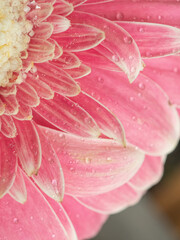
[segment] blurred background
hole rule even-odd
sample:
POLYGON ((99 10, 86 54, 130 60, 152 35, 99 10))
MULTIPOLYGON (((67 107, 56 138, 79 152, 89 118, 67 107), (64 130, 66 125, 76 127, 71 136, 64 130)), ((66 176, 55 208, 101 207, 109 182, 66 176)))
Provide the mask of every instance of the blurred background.
POLYGON ((151 188, 148 192, 138 204, 110 217, 98 235, 91 240, 180 240, 180 144, 173 153, 168 156, 165 166, 164 175, 161 181, 155 186, 151 188))

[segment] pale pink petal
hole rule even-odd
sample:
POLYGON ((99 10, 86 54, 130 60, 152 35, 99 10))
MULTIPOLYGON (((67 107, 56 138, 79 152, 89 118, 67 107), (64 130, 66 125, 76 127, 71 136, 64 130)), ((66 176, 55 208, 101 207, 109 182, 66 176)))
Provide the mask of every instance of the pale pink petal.
POLYGON ((105 32, 105 39, 100 45, 96 47, 96 50, 116 64, 116 65, 126 73, 131 83, 137 77, 142 68, 142 63, 139 51, 137 46, 135 42, 129 34, 122 28, 116 24, 110 21, 92 14, 77 12, 75 12, 70 15, 70 19, 73 23, 77 23, 81 22, 82 23, 91 25, 100 29, 105 32))
POLYGON ((125 30, 129 32, 134 39, 138 46, 140 50, 141 56, 145 58, 158 57, 164 56, 167 55, 173 55, 179 52, 180 52, 180 29, 173 27, 168 26, 159 24, 146 23, 122 22, 118 22, 116 23, 125 29, 125 30))
POLYGON ((1 131, 5 137, 6 136, 8 138, 14 138, 16 136, 17 132, 17 130, 12 117, 10 116, 3 115, 2 117, 1 115, 1 131))
POLYGON ((14 94, 15 95, 17 91, 16 89, 16 85, 12 85, 11 87, 0 87, 0 94, 4 96, 6 96, 14 94))
POLYGON ((14 181, 13 185, 8 192, 9 195, 16 201, 23 204, 24 203, 26 202, 27 198, 27 192, 23 176, 22 171, 19 167, 17 169, 15 181, 14 181))
POLYGON ((86 5, 81 5, 76 9, 79 10, 95 14, 102 16, 111 20, 130 21, 148 22, 166 24, 179 27, 180 17, 179 13, 180 11, 180 6, 179 1, 174 0, 172 1, 157 0, 149 1, 139 0, 141 1, 123 0, 113 0, 108 2, 96 4, 86 5))
POLYGON ((4 103, 0 98, 0 116, 4 114, 6 105, 4 103))
POLYGON ((25 177, 25 182, 27 189, 27 196, 28 196, 27 200, 24 204, 20 204, 13 199, 7 195, 2 199, 0 201, 0 217, 1 215, 0 222, 1 227, 0 230, 0 235, 2 239, 11 240, 15 238, 17 240, 42 240, 42 233, 43 235, 43 240, 67 240, 69 239, 65 230, 62 224, 50 205, 33 183, 25 177))
POLYGON ((169 100, 166 95, 159 86, 156 85, 153 81, 142 75, 140 75, 133 84, 129 84, 123 74, 119 72, 113 72, 97 69, 93 69, 91 74, 81 79, 78 79, 82 90, 98 100, 115 114, 122 123, 125 130, 127 141, 149 153, 155 155, 160 155, 168 153, 174 149, 179 139, 179 119, 175 107, 169 104, 169 100), (103 83, 101 85, 97 84, 99 77, 103 79, 103 83))
POLYGON ((84 64, 81 64, 78 68, 68 69, 66 71, 73 79, 77 79, 83 77, 87 75, 91 72, 91 68, 84 64))
POLYGON ((63 0, 58 0, 56 4, 54 6, 53 14, 55 14, 65 16, 70 15, 68 14, 72 13, 73 9, 73 5, 72 4, 67 2, 63 0))
POLYGON ((100 214, 96 212, 90 210, 82 205, 78 202, 72 197, 66 195, 64 199, 62 204, 73 224, 77 234, 79 240, 88 239, 96 235, 106 220, 108 216, 106 215, 100 214))
POLYGON ((53 37, 64 50, 67 51, 77 52, 87 50, 95 47, 103 41, 105 37, 104 32, 99 29, 92 26, 88 25, 84 23, 80 23, 76 24, 71 24, 71 26, 68 30, 64 32, 59 35, 53 35, 53 37))
MULTIPOLYGON (((11 187, 15 179, 17 166, 17 158, 15 150, 15 144, 13 139, 9 139, 4 136, 0 133, 0 198, 4 196, 8 191, 11 187)), ((1 213, 0 216, 2 216, 1 213)), ((1 237, 1 233, 0 235, 1 237)))
POLYGON ((53 30, 53 25, 51 23, 47 22, 44 22, 40 24, 34 29, 33 28, 34 33, 33 37, 36 38, 45 39, 45 40, 49 38, 50 38, 51 34, 52 36, 53 30))
POLYGON ((20 103, 19 110, 18 108, 18 113, 15 115, 13 117, 19 120, 31 120, 32 118, 32 108, 23 104, 24 103, 20 103))
POLYGON ((33 107, 38 105, 40 102, 39 98, 35 90, 31 85, 26 82, 24 82, 19 85, 18 86, 17 95, 16 95, 19 102, 23 103, 25 105, 33 107))
POLYGON ((145 190, 153 185, 159 181, 162 176, 163 172, 163 162, 161 157, 158 157, 146 156, 144 161, 140 169, 130 181, 129 183, 136 189, 139 190, 145 190))
MULTIPOLYGON (((67 1, 71 3, 75 6, 78 6, 82 4, 88 0, 69 0, 67 1)), ((60 0, 56 0, 58 1, 60 0)))
POLYGON ((27 19, 28 19, 33 22, 33 23, 37 25, 41 23, 43 21, 50 16, 53 10, 53 7, 51 3, 44 2, 46 3, 38 3, 38 7, 34 9, 27 14, 27 19))
MULTIPOLYGON (((62 222, 63 226, 68 234, 69 240, 78 240, 77 237, 75 229, 68 215, 61 204, 56 202, 52 199, 46 196, 47 201, 48 201, 53 209, 60 220, 62 222)), ((83 225, 82 226, 83 228, 83 225)))
POLYGON ((58 131, 46 128, 42 128, 47 136, 51 142, 60 160, 62 166, 65 179, 66 193, 71 194, 75 196, 81 196, 85 197, 102 193, 109 191, 122 185, 132 178, 137 171, 140 167, 142 163, 144 158, 144 154, 136 149, 135 147, 128 145, 125 147, 115 141, 106 139, 94 139, 82 138, 78 137, 68 134, 63 134, 58 131))
POLYGON ((64 186, 65 188, 63 173, 59 160, 55 152, 50 143, 42 132, 37 125, 37 128, 41 144, 42 155, 42 159, 40 168, 37 175, 32 176, 32 177, 35 182, 40 188, 42 190, 50 197, 59 202, 62 201, 64 194, 64 186))
POLYGON ((55 48, 54 44, 51 43, 47 40, 36 38, 31 38, 31 40, 29 44, 28 51, 28 61, 32 61, 36 63, 40 63, 45 62, 52 59, 53 57, 54 52, 55 48))
POLYGON ((37 72, 37 76, 36 77, 40 80, 48 84, 52 89, 54 91, 62 95, 69 96, 74 96, 80 93, 80 88, 78 84, 73 80, 73 78, 59 67, 55 66, 54 63, 50 64, 51 63, 44 63, 42 64, 38 64, 36 65, 38 70, 37 72))
MULTIPOLYGON (((86 93, 81 92, 80 94, 75 97, 72 98, 73 101, 77 103, 91 115, 94 119, 98 125, 102 133, 106 136, 110 138, 112 138, 120 142, 124 145, 126 145, 125 135, 123 127, 119 120, 104 106, 97 101, 86 93)), ((103 80, 101 78, 95 83, 101 85, 103 80)))
MULTIPOLYGON (((9 115, 14 115, 18 113, 19 104, 18 103, 16 95, 13 95, 3 96, 2 95, 0 96, 3 103, 5 107, 5 111, 4 114, 9 115)), ((3 109, 2 110, 3 112, 3 109)))
POLYGON ((40 79, 35 78, 34 76, 29 74, 27 78, 26 77, 26 82, 30 84, 35 90, 39 97, 47 99, 52 99, 54 97, 54 93, 50 87, 49 86, 49 85, 44 82, 39 80, 40 79))
POLYGON ((51 38, 47 40, 52 43, 54 46, 53 60, 54 59, 59 59, 57 58, 61 57, 62 53, 63 55, 63 50, 59 45, 54 39, 51 38))
POLYGON ((53 5, 56 1, 60 1, 58 0, 36 0, 36 3, 39 3, 37 4, 42 3, 47 3, 47 2, 52 4, 53 5))
POLYGON ((142 195, 142 193, 135 191, 132 187, 127 184, 106 193, 88 197, 84 198, 77 198, 78 201, 82 204, 90 209, 91 209, 100 213, 109 214, 116 213, 123 210, 133 204, 137 203, 140 199, 142 195))
POLYGON ((176 104, 179 108, 180 106, 180 56, 170 56, 168 57, 152 59, 146 59, 145 62, 146 66, 143 72, 143 74, 147 76, 157 83, 168 95, 172 104, 176 104))
POLYGON ((70 21, 66 18, 64 16, 56 15, 52 14, 48 19, 48 23, 49 21, 52 25, 53 24, 54 27, 53 34, 56 34, 61 33, 67 30, 70 26, 70 21))
POLYGON ((40 140, 36 129, 32 122, 33 121, 21 121, 15 120, 14 119, 18 134, 15 140, 16 142, 16 146, 19 158, 20 161, 23 168, 30 177, 33 174, 37 174, 41 164, 41 157, 42 157, 41 153, 41 149, 40 140))
POLYGON ((52 63, 58 67, 65 69, 68 69, 75 68, 79 67, 81 63, 79 59, 75 54, 68 52, 63 52, 63 54, 60 58, 56 59, 51 62, 52 63))
POLYGON ((104 56, 97 52, 96 50, 92 49, 91 50, 83 52, 80 52, 76 53, 77 57, 84 63, 89 66, 93 68, 94 67, 95 67, 112 71, 122 71, 117 65, 110 60, 108 59, 104 56))
POLYGON ((53 99, 54 100, 41 100, 41 101, 40 105, 36 108, 34 110, 53 125, 62 130, 75 134, 79 136, 90 137, 98 137, 100 133, 97 125, 92 117, 84 110, 79 106, 69 99, 57 94, 56 93, 53 99))

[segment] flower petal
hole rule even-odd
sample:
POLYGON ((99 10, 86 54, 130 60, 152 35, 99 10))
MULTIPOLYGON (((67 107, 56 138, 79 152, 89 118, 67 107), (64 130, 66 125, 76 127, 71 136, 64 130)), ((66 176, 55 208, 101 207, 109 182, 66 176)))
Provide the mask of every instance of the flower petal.
POLYGON ((22 171, 18 166, 17 170, 16 177, 14 182, 13 185, 8 192, 9 195, 16 201, 23 204, 24 203, 26 202, 27 198, 27 192, 23 176, 22 171))
POLYGON ((5 137, 6 136, 8 138, 14 138, 16 136, 17 132, 17 130, 12 117, 10 116, 3 115, 2 117, 1 115, 1 131, 5 137))
POLYGON ((22 121, 14 120, 16 125, 18 134, 15 140, 19 159, 23 168, 30 177, 33 173, 37 174, 41 164, 41 149, 40 140, 37 131, 32 122, 33 121, 22 121))
POLYGON ((158 57, 169 55, 173 55, 179 52, 180 52, 180 29, 173 27, 168 26, 159 24, 146 23, 122 22, 118 22, 116 23, 125 29, 125 30, 129 32, 134 39, 138 46, 140 50, 141 56, 145 58, 158 57))
POLYGON ((17 96, 16 94, 18 101, 19 101, 25 105, 32 107, 37 106, 40 102, 39 98, 36 92, 32 86, 26 82, 21 83, 18 87, 17 96))
POLYGON ((33 109, 44 118, 52 124, 58 128, 63 130, 80 136, 91 137, 98 137, 100 133, 99 129, 94 120, 88 113, 79 106, 69 99, 55 93, 55 97, 51 100, 41 100, 40 104, 37 108, 33 109))
POLYGON ((53 7, 51 3, 46 3, 48 2, 43 3, 39 3, 38 1, 38 6, 39 7, 35 8, 26 15, 27 19, 28 19, 33 22, 33 23, 37 25, 41 23, 43 21, 50 16, 53 10, 53 7))
POLYGON ((93 48, 99 44, 104 40, 105 36, 103 31, 99 30, 99 29, 89 25, 79 23, 77 24, 71 24, 71 26, 68 30, 64 32, 59 35, 53 35, 53 37, 58 43, 65 51, 75 52, 87 50, 91 48, 93 48))
POLYGON ((102 16, 111 20, 130 21, 148 22, 165 24, 173 26, 180 26, 180 16, 179 14, 180 10, 180 6, 179 2, 175 0, 173 1, 158 1, 160 0, 146 1, 142 0, 138 1, 126 0, 127 1, 121 0, 113 0, 108 2, 96 4, 86 5, 82 5, 77 8, 78 10, 87 12, 95 14, 102 16))
POLYGON ((69 69, 66 70, 66 71, 73 79, 77 79, 83 77, 87 75, 91 72, 91 68, 86 65, 82 64, 77 68, 69 69))
POLYGON ((113 190, 106 193, 93 196, 84 198, 76 198, 80 203, 92 210, 99 212, 99 213, 108 214, 116 213, 123 210, 131 205, 133 205, 139 201, 142 195, 143 194, 136 191, 130 186, 128 184, 124 184, 124 185, 118 188, 113 190))
POLYGON ((18 113, 19 104, 18 103, 16 95, 13 95, 3 96, 2 95, 0 96, 2 101, 3 101, 3 103, 5 106, 5 110, 4 114, 9 115, 14 115, 18 113))
POLYGON ((63 52, 63 55, 59 58, 55 60, 52 61, 51 63, 52 63, 58 67, 65 69, 68 69, 75 68, 79 67, 81 63, 77 56, 75 54, 68 52, 63 52))
POLYGON ((145 190, 153 185, 157 182, 159 181, 162 176, 163 172, 163 162, 161 157, 158 157, 146 156, 144 161, 141 167, 135 175, 130 181, 131 186, 139 191, 145 190))
POLYGON ((81 138, 68 134, 63 134, 58 131, 46 128, 41 128, 52 143, 55 150, 61 162, 64 174, 66 186, 66 193, 76 196, 89 196, 98 194, 106 192, 118 187, 122 185, 130 179, 137 171, 141 165, 144 158, 144 154, 128 144, 127 147, 124 147, 120 144, 114 141, 106 139, 95 139, 81 138))
POLYGON ((74 96, 80 93, 80 88, 78 84, 74 81, 72 77, 60 68, 54 65, 54 63, 50 64, 51 63, 44 63, 42 64, 37 64, 37 69, 38 69, 36 78, 48 84, 52 89, 54 91, 62 95, 69 96, 74 96))
POLYGON ((42 23, 38 25, 34 30, 33 28, 34 33, 33 37, 36 38, 45 39, 45 40, 49 38, 50 38, 51 34, 52 36, 53 30, 53 25, 51 23, 47 22, 42 22, 42 23))
POLYGON ((21 102, 18 110, 18 113, 15 115, 13 117, 18 120, 31 120, 32 118, 32 108, 27 106, 22 103, 21 102))
POLYGON ((96 235, 106 220, 107 218, 107 216, 90 210, 85 207, 78 202, 72 197, 66 195, 64 199, 62 204, 64 208, 69 216, 75 228, 77 233, 78 239, 87 239, 91 238, 96 235))
POLYGON ((105 39, 100 45, 96 47, 96 50, 116 64, 116 65, 126 73, 131 83, 137 76, 142 69, 142 64, 140 54, 137 46, 135 42, 127 32, 116 24, 106 19, 96 16, 92 14, 77 12, 73 12, 70 16, 70 20, 74 23, 82 23, 91 25, 100 29, 105 32, 105 39))
POLYGON ((16 156, 14 140, 13 139, 9 139, 4 136, 0 133, 0 170, 0 198, 4 196, 12 186, 15 179, 17 166, 17 156, 16 156))
POLYGON ((180 56, 170 56, 168 57, 152 59, 146 59, 145 62, 146 66, 143 72, 143 74, 147 76, 157 83, 167 94, 169 96, 171 104, 176 104, 179 108, 180 106, 180 80, 179 82, 180 76, 180 56))
POLYGON ((24 204, 20 204, 15 201, 11 197, 7 195, 2 199, 0 201, 0 217, 1 215, 0 222, 1 227, 0 230, 0 234, 1 238, 5 238, 7 240, 11 240, 15 238, 17 240, 30 240, 35 239, 39 240, 42 239, 42 232, 43 234, 43 240, 48 240, 52 239, 57 240, 61 239, 62 240, 67 240, 69 239, 65 230, 62 224, 51 207, 50 205, 33 183, 24 176, 27 189, 27 193, 28 197, 26 202, 24 204))
MULTIPOLYGON (((77 103, 91 115, 98 125, 102 133, 106 136, 110 138, 112 138, 118 141, 124 145, 126 145, 125 135, 124 130, 122 125, 116 117, 106 108, 92 97, 85 93, 81 92, 78 96, 72 98, 73 101, 77 103)), ((101 85, 101 79, 97 82, 97 85, 99 81, 101 85)))
POLYGON ((70 26, 70 21, 66 18, 64 16, 56 15, 52 14, 48 19, 48 23, 49 21, 52 25, 53 24, 54 27, 53 34, 58 34, 63 32, 67 30, 70 26))
POLYGON ((32 177, 35 182, 40 188, 42 190, 50 197, 59 202, 62 201, 64 194, 64 181, 63 172, 58 158, 54 150, 49 142, 45 136, 40 130, 37 125, 36 129, 37 128, 40 139, 41 144, 42 156, 41 166, 39 170, 37 175, 33 175, 32 177))
POLYGON ((121 122, 125 130, 127 141, 136 146, 153 155, 163 155, 173 150, 179 140, 179 119, 175 107, 169 104, 169 100, 163 91, 153 81, 142 75, 140 75, 133 84, 129 84, 123 74, 119 72, 113 72, 97 69, 93 69, 90 75, 78 80, 82 90, 98 100, 115 114, 121 122), (97 84, 98 78, 103 78, 103 84, 97 84))
POLYGON ((73 10, 73 6, 72 4, 67 2, 63 0, 58 0, 56 4, 54 6, 53 14, 61 15, 62 16, 66 16, 70 14, 73 10))

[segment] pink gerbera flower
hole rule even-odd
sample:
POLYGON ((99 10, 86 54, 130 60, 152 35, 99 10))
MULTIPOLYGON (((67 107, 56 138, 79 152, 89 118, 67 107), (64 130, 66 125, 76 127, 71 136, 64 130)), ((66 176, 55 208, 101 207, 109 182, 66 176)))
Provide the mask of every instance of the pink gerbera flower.
POLYGON ((124 0, 0 0, 0 137, 0 240, 65 240, 86 239, 95 235, 109 214, 117 212, 137 202, 149 187, 157 182, 162 174, 165 156, 174 149, 179 139, 179 118, 176 108, 180 106, 179 60, 180 44, 180 2, 176 0, 124 0))

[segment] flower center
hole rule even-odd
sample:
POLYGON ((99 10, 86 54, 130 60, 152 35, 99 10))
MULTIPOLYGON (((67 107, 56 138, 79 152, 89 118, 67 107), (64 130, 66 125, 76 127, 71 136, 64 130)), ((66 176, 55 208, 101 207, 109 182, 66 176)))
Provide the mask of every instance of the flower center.
POLYGON ((27 52, 26 52, 30 38, 28 34, 32 29, 32 25, 26 18, 27 0, 0 0, 0 73, 1 71, 0 78, 0 86, 4 87, 7 86, 11 86, 14 82, 19 83, 22 81, 22 75, 21 71, 22 67, 22 59, 27 57, 27 52))

